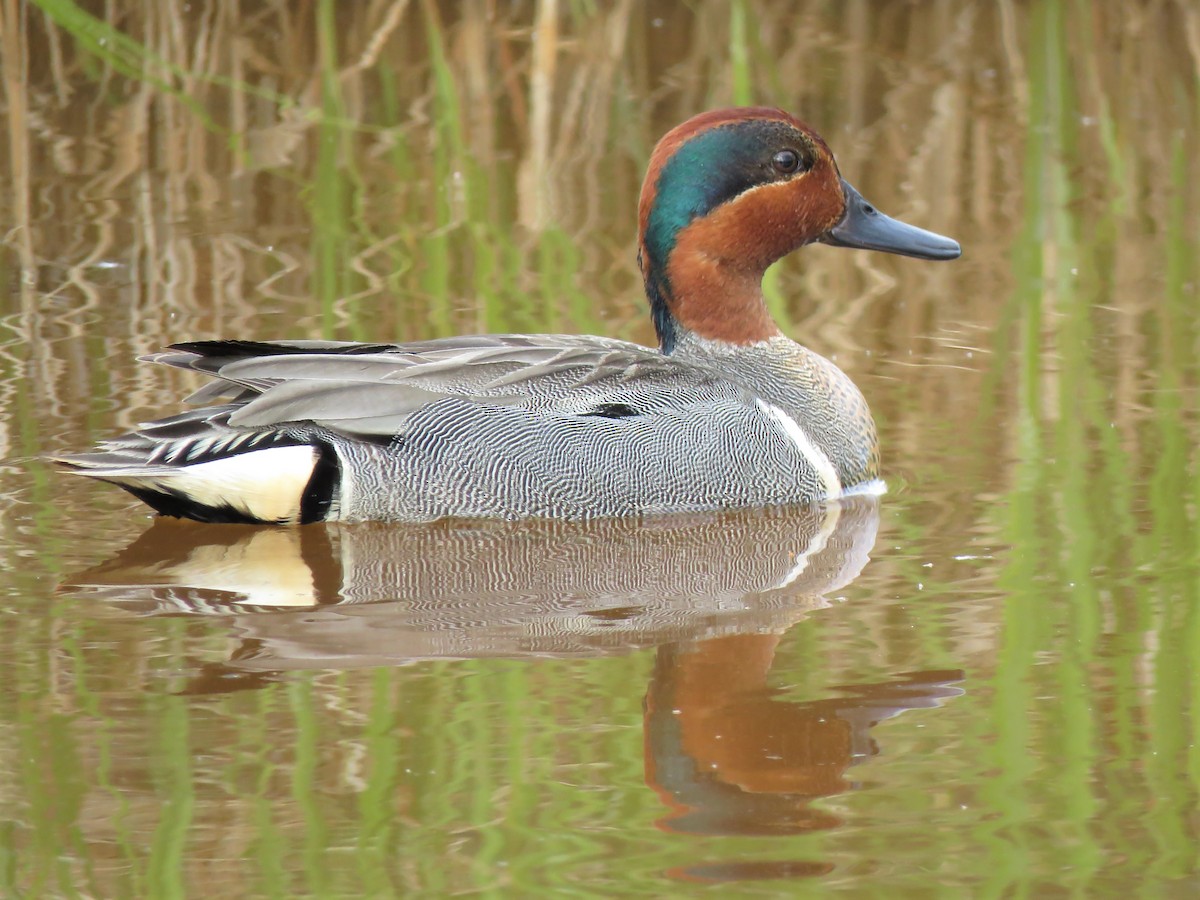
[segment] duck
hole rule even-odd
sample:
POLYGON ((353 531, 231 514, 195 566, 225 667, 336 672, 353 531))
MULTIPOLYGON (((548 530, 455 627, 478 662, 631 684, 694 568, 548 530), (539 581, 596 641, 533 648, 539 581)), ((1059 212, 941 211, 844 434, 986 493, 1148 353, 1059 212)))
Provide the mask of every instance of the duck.
POLYGON ((819 502, 882 489, 878 433, 864 395, 834 363, 783 334, 767 309, 761 283, 769 265, 809 243, 871 250, 928 260, 959 258, 957 241, 883 215, 843 178, 828 145, 813 128, 779 108, 739 107, 702 112, 665 133, 650 156, 638 206, 638 259, 658 347, 600 336, 559 334, 470 335, 403 343, 323 341, 196 340, 174 344, 142 359, 200 373, 210 380, 184 401, 192 407, 98 444, 94 450, 54 457, 68 471, 118 485, 162 515, 216 523, 423 522, 446 518, 567 519, 653 515, 819 502))

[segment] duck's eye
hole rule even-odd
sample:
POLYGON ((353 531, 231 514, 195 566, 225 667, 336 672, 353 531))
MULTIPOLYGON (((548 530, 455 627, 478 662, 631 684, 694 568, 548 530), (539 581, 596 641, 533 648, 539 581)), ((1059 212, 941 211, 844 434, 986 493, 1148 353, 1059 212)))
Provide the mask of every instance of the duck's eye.
POLYGON ((800 167, 800 157, 795 151, 788 149, 777 152, 773 157, 772 162, 777 171, 783 174, 791 174, 797 171, 800 167))

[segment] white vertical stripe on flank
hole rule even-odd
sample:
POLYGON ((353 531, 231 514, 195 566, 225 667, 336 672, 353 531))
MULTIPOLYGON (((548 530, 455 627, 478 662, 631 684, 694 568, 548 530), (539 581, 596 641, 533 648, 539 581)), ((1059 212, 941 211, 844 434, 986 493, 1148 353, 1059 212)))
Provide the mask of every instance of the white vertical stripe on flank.
POLYGON ((803 456, 813 467, 821 481, 825 490, 824 496, 828 498, 839 497, 842 492, 842 485, 833 464, 827 455, 813 443, 795 419, 778 407, 756 398, 756 405, 771 419, 776 423, 785 436, 793 442, 803 456))

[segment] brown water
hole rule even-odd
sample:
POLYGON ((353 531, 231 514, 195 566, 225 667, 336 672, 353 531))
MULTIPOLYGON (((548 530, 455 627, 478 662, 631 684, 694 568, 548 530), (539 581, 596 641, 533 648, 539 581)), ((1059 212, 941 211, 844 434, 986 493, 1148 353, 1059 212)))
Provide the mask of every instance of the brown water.
POLYGON ((1200 891, 1200 606, 1197 307, 1200 10, 1185 2, 567 4, 467 2, 159 3, 0 0, 3 334, 1 357, 0 894, 18 896, 667 895, 705 890, 750 895, 840 891, 855 896, 1193 896, 1200 891), (637 188, 650 147, 667 128, 703 108, 747 102, 783 105, 826 135, 847 178, 883 210, 961 240, 963 259, 943 265, 814 246, 770 273, 768 297, 786 332, 836 359, 864 390, 880 422, 890 494, 831 506, 578 525, 533 522, 257 529, 156 521, 121 491, 60 475, 38 457, 87 444, 175 406, 195 382, 134 359, 173 340, 214 337, 408 340, 471 331, 576 331, 652 340, 632 248, 637 188))

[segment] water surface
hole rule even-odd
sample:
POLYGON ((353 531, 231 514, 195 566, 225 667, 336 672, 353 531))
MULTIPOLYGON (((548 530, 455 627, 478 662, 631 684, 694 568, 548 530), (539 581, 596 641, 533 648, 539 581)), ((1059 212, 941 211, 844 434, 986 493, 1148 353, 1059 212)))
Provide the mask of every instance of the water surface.
POLYGON ((0 3, 3 343, 0 349, 0 555, 0 893, 29 896, 527 896, 552 890, 596 896, 840 892, 855 896, 1194 896, 1200 889, 1197 468, 1197 305, 1200 12, 1183 3, 664 4, 448 3, 41 3, 0 3), (747 102, 783 105, 826 136, 847 178, 884 211, 961 240, 964 258, 946 265, 813 246, 769 273, 768 300, 787 333, 835 359, 863 389, 880 422, 889 494, 819 507, 582 524, 496 523, 253 529, 157 521, 121 491, 54 473, 40 455, 76 448, 173 408, 194 381, 135 359, 174 340, 218 337, 400 340, 491 330, 588 332, 652 341, 633 250, 637 189, 651 146, 667 128, 705 107, 747 102))

